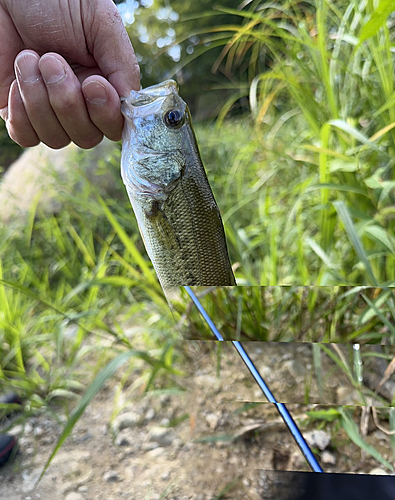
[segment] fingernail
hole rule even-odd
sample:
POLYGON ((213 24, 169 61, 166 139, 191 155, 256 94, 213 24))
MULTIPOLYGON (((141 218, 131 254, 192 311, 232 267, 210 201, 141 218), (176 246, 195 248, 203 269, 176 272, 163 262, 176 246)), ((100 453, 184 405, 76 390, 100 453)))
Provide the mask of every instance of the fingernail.
POLYGON ((100 105, 106 102, 108 97, 106 89, 104 85, 96 81, 92 81, 83 86, 83 92, 87 100, 91 103, 96 105, 100 105))
POLYGON ((41 76, 40 72, 38 68, 38 64, 39 58, 33 54, 24 54, 16 58, 15 63, 16 68, 19 75, 22 80, 27 83, 33 83, 39 80, 41 76))
POLYGON ((55 56, 47 55, 42 57, 39 67, 43 78, 46 84, 48 85, 57 83, 63 79, 66 75, 66 71, 64 66, 55 56))

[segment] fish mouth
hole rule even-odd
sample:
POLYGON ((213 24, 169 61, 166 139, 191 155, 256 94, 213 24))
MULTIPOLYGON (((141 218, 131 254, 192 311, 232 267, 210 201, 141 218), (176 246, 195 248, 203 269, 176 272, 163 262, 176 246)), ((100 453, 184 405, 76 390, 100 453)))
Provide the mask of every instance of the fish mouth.
POLYGON ((121 110, 124 115, 127 110, 128 106, 139 107, 151 104, 156 101, 163 102, 164 98, 172 94, 176 94, 178 97, 178 84, 173 80, 168 80, 162 83, 136 91, 132 91, 128 97, 121 97, 121 110))

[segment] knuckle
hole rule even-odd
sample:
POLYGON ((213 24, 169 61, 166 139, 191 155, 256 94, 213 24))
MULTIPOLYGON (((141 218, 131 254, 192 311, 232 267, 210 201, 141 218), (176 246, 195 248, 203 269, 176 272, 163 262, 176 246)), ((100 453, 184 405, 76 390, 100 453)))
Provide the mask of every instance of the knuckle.
POLYGON ((55 111, 63 115, 64 114, 73 112, 77 108, 78 104, 76 96, 72 93, 68 92, 64 92, 64 93, 59 95, 56 99, 53 100, 52 105, 55 111))

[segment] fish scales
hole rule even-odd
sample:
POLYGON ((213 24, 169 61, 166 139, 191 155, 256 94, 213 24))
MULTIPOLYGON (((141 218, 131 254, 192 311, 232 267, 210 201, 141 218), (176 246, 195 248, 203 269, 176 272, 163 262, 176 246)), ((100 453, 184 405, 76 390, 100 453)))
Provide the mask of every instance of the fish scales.
POLYGON ((228 254, 222 221, 203 166, 192 126, 189 110, 184 102, 178 95, 176 83, 171 80, 138 92, 132 91, 130 97, 122 99, 122 111, 125 117, 121 166, 123 179, 129 195, 147 251, 163 287, 186 285, 223 286, 236 284, 228 254))

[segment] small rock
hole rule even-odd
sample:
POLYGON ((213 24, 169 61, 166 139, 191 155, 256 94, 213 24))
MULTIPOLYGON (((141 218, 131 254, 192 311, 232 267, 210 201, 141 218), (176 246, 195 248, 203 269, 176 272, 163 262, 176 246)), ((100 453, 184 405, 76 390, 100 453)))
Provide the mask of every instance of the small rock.
POLYGON ((80 493, 84 493, 88 492, 88 487, 84 485, 82 487, 81 485, 78 489, 78 490, 80 493))
POLYGON ((153 408, 149 408, 147 412, 146 411, 145 420, 147 421, 151 421, 155 416, 155 410, 153 408))
POLYGON ((159 444, 155 441, 153 442, 144 443, 141 448, 144 451, 150 451, 159 447, 159 444))
POLYGON ((65 494, 72 492, 77 488, 78 488, 86 483, 91 479, 93 475, 93 471, 92 470, 88 470, 85 474, 79 476, 77 475, 79 471, 78 470, 77 474, 73 474, 73 479, 69 481, 63 481, 61 488, 62 493, 65 494))
POLYGON ((209 426, 211 430, 215 430, 218 424, 219 417, 213 413, 208 413, 210 414, 206 415, 205 419, 209 426))
POLYGON ((38 437, 42 435, 43 435, 44 431, 42 427, 36 427, 35 429, 34 427, 33 434, 34 436, 38 437))
POLYGON ((306 460, 299 450, 292 453, 291 456, 289 464, 289 469, 296 470, 304 470, 306 466, 306 460))
POLYGON ((214 388, 219 385, 219 380, 217 377, 210 375, 199 375, 194 377, 194 382, 197 386, 205 388, 208 387, 214 388))
POLYGON ((331 465, 335 465, 336 463, 336 458, 334 454, 326 450, 321 454, 321 459, 322 463, 331 465))
POLYGON ((66 495, 65 500, 84 500, 84 497, 79 493, 75 492, 71 492, 66 495))
POLYGON ((19 440, 19 445, 23 448, 25 448, 30 447, 34 445, 32 438, 28 437, 21 437, 19 440))
POLYGON ((337 404, 342 405, 349 405, 360 404, 360 398, 358 392, 354 389, 347 386, 341 386, 336 389, 337 400, 337 404))
POLYGON ((167 471, 163 473, 161 477, 162 480, 164 481, 168 481, 170 477, 170 471, 167 471))
POLYGON ((116 436, 115 444, 118 446, 130 446, 133 444, 134 438, 133 431, 132 433, 131 429, 126 428, 119 432, 119 433, 117 437, 116 436))
POLYGON ((378 429, 376 431, 372 433, 372 436, 374 436, 374 438, 379 440, 385 442, 389 439, 388 438, 385 433, 378 429))
POLYGON ((80 442, 85 442, 91 440, 93 437, 93 435, 88 431, 84 433, 80 439, 80 442))
POLYGON ((51 435, 47 435, 49 436, 44 436, 41 440, 41 444, 43 445, 47 445, 53 443, 55 441, 55 437, 51 435))
POLYGON ((388 475, 388 473, 384 470, 380 468, 373 468, 369 473, 369 474, 374 475, 388 475))
POLYGON ((181 448, 184 444, 181 438, 177 437, 173 442, 173 446, 176 448, 181 448))
POLYGON ((113 424, 113 431, 118 432, 126 428, 131 428, 136 427, 139 423, 141 419, 141 417, 137 412, 131 411, 117 416, 114 421, 113 424))
POLYGON ((254 489, 250 489, 248 493, 248 499, 251 500, 262 500, 262 496, 256 491, 254 489))
POLYGON ((8 434, 13 436, 18 437, 22 435, 24 431, 24 429, 23 425, 17 425, 11 429, 7 431, 8 434))
POLYGON ((148 455, 152 458, 155 458, 163 454, 165 450, 166 449, 162 447, 158 447, 154 449, 149 451, 147 454, 148 455))
POLYGON ((166 394, 160 396, 160 404, 163 408, 163 406, 168 406, 171 400, 170 396, 166 394))
MULTIPOLYGON (((260 366, 259 371, 259 372, 264 380, 268 382, 272 382, 274 379, 274 374, 273 369, 268 366, 265 364, 264 364, 260 366)), ((262 391, 260 389, 260 395, 262 395, 262 391)))
POLYGON ((284 368, 288 370, 290 374, 293 379, 297 379, 303 377, 305 373, 305 365, 304 365, 300 362, 297 360, 293 359, 287 361, 283 363, 284 368))
POLYGON ((25 471, 22 475, 23 481, 22 487, 22 491, 25 493, 30 493, 34 488, 37 481, 40 476, 42 471, 42 467, 37 467, 37 468, 30 472, 25 471))
POLYGON ((26 424, 24 428, 24 435, 27 436, 32 433, 33 429, 33 427, 29 422, 27 423, 26 424))
POLYGON ((314 447, 318 447, 322 452, 327 447, 329 443, 331 438, 329 434, 326 432, 322 430, 313 430, 315 431, 306 432, 304 436, 309 446, 314 447))
POLYGON ((117 482, 121 480, 120 479, 119 475, 116 471, 112 470, 108 470, 110 471, 105 472, 103 476, 103 478, 106 482, 111 483, 117 482))
POLYGON ((174 430, 168 428, 157 426, 153 426, 149 431, 149 441, 153 441, 157 442, 161 446, 167 446, 171 445, 176 437, 174 430))

